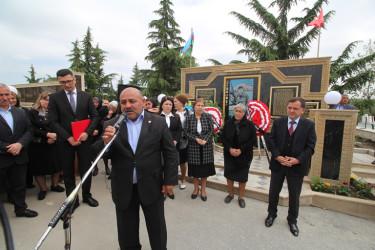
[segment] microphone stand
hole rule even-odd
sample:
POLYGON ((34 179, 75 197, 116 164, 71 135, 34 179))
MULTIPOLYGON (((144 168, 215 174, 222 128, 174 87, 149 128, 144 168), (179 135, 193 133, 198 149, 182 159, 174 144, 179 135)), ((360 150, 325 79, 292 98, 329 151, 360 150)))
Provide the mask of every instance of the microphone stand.
POLYGON ((71 216, 73 212, 74 205, 77 199, 79 191, 85 181, 91 173, 94 168, 103 155, 111 145, 118 135, 120 123, 117 122, 115 125, 116 131, 114 135, 110 141, 105 146, 98 155, 88 171, 85 174, 82 179, 76 187, 72 192, 66 199, 58 211, 52 219, 48 225, 47 229, 33 249, 35 250, 39 249, 43 242, 46 238, 51 230, 55 227, 60 218, 63 222, 63 227, 65 235, 65 244, 64 249, 70 249, 71 243, 71 229, 70 224, 71 216))
MULTIPOLYGON (((269 151, 268 151, 264 137, 265 131, 263 130, 258 126, 254 123, 253 123, 255 127, 261 135, 260 137, 266 154, 268 162, 270 163, 269 151)), ((247 112, 246 112, 249 117, 250 117, 250 121, 252 121, 252 117, 250 111, 249 113, 249 109, 247 106, 247 112)))

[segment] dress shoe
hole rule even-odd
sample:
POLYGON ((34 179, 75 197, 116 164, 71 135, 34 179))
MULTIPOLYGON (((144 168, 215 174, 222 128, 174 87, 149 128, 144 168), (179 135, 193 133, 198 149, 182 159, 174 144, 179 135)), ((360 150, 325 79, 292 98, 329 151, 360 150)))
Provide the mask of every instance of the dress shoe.
POLYGON ((198 195, 199 191, 198 189, 198 191, 195 195, 194 192, 191 196, 192 199, 196 199, 198 195))
POLYGON ((110 175, 111 173, 111 172, 108 168, 105 173, 107 174, 105 175, 110 175))
POLYGON ((17 212, 16 215, 18 217, 29 217, 29 218, 38 216, 38 213, 35 211, 27 209, 25 209, 25 210, 21 212, 17 212))
POLYGON ((205 196, 201 195, 202 202, 203 201, 207 201, 207 195, 205 196))
POLYGON ((234 197, 229 195, 228 196, 227 195, 224 201, 224 202, 228 204, 229 203, 231 202, 234 197))
POLYGON ((244 200, 245 199, 239 199, 238 202, 239 202, 239 206, 242 208, 245 208, 246 204, 244 200))
POLYGON ((172 193, 171 195, 167 193, 168 197, 172 199, 176 198, 174 197, 176 196, 172 193))
POLYGON ((64 188, 58 185, 54 186, 56 187, 51 186, 51 191, 58 192, 63 192, 66 190, 64 188))
POLYGON ((46 196, 47 191, 40 191, 38 194, 38 200, 44 200, 46 196))
POLYGON ((297 237, 299 233, 299 228, 298 230, 297 224, 293 223, 291 224, 289 224, 290 230, 290 231, 293 235, 297 237))
POLYGON ((97 207, 99 205, 98 200, 97 202, 94 198, 90 197, 86 197, 88 198, 83 198, 83 202, 88 204, 89 206, 93 207, 97 207))
POLYGON ((375 164, 375 159, 373 162, 372 160, 372 164, 375 164))
POLYGON ((272 226, 274 221, 276 217, 271 217, 273 216, 268 215, 265 221, 265 226, 267 227, 271 227, 272 226))
POLYGON ((95 167, 93 171, 92 175, 95 176, 98 174, 98 167, 95 167))

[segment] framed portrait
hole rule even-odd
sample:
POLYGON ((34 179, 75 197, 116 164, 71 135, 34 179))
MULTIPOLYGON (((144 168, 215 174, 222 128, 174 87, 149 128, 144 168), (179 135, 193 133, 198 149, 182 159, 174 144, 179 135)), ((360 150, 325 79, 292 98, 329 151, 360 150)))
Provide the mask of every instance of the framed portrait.
POLYGON ((225 93, 224 100, 225 100, 224 111, 225 117, 233 116, 234 108, 237 104, 242 104, 246 106, 249 100, 255 100, 259 97, 258 90, 259 92, 260 75, 255 76, 244 76, 228 77, 224 78, 224 90, 225 88, 224 95, 225 93))

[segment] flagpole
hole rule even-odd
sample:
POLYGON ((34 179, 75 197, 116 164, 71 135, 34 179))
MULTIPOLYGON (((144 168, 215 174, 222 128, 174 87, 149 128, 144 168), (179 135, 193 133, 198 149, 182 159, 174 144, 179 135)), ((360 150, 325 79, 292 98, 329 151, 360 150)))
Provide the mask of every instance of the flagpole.
POLYGON ((321 30, 322 25, 321 27, 320 25, 319 29, 318 42, 317 57, 319 57, 320 42, 321 30))
MULTIPOLYGON (((190 63, 189 67, 191 68, 192 60, 192 53, 193 47, 192 47, 190 55, 190 63)), ((191 28, 191 36, 189 37, 192 37, 193 32, 193 28, 191 28)))

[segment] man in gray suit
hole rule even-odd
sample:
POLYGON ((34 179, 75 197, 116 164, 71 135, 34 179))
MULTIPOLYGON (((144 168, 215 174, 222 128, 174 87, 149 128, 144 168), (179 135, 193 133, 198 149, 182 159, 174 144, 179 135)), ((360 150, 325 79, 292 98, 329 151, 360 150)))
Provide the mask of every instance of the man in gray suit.
POLYGON ((10 195, 14 203, 14 211, 17 217, 35 217, 39 214, 32 210, 27 209, 27 204, 25 203, 26 187, 26 177, 28 157, 27 149, 26 149, 33 136, 32 126, 25 111, 25 110, 9 106, 11 94, 9 87, 4 84, 0 84, 0 164, 0 183, 4 183, 5 178, 9 180, 11 191, 10 195))
POLYGON ((342 97, 340 102, 339 103, 339 104, 333 106, 332 109, 343 110, 357 110, 357 108, 353 105, 349 104, 349 96, 346 94, 342 94, 342 97))
MULTIPOLYGON (((120 94, 121 111, 127 113, 127 118, 120 124, 118 137, 114 141, 109 150, 112 162, 112 198, 116 207, 117 224, 120 249, 141 249, 139 238, 139 207, 141 206, 145 217, 150 243, 152 249, 166 249, 167 243, 167 234, 164 213, 164 204, 163 193, 169 193, 178 182, 178 154, 171 134, 163 117, 144 111, 145 100, 138 88, 128 87, 120 94)), ((114 118, 104 123, 105 131, 101 138, 107 145, 115 133, 114 125, 119 118, 114 118)))

